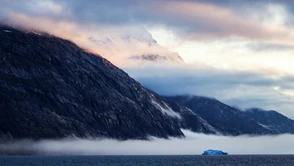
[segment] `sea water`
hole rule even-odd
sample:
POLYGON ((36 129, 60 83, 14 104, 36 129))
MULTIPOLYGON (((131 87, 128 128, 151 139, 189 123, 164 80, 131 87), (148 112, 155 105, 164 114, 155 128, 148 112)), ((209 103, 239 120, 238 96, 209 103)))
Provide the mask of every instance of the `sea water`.
POLYGON ((58 166, 166 166, 231 166, 294 166, 294 155, 239 155, 217 156, 202 156, 196 155, 184 156, 186 155, 180 156, 181 155, 177 156, 4 156, 0 157, 0 166, 14 166, 18 165, 25 166, 47 166, 51 165, 58 166))

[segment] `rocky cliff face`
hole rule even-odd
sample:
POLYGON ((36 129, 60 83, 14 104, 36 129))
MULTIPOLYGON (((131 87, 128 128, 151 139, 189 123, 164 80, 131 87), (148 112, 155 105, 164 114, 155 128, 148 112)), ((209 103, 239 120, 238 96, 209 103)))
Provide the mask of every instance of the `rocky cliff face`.
POLYGON ((1 26, 0 29, 0 104, 0 136, 4 135, 15 138, 57 138, 69 136, 86 137, 91 137, 102 136, 122 139, 135 138, 144 139, 149 136, 153 136, 165 138, 172 136, 178 137, 183 136, 177 118, 169 115, 156 105, 152 98, 152 94, 124 72, 102 57, 85 52, 74 44, 69 41, 52 36, 33 32, 23 32, 9 27, 1 26))

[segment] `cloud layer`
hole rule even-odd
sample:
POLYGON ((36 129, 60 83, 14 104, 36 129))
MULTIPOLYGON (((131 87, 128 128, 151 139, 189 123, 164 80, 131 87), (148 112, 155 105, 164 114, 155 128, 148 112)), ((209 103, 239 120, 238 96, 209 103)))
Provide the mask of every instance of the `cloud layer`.
POLYGON ((196 66, 184 64, 186 65, 170 66, 146 66, 138 69, 130 68, 125 69, 128 73, 146 87, 162 95, 184 95, 188 94, 212 97, 216 98, 225 103, 243 109, 254 107, 258 107, 269 110, 275 110, 293 119, 294 115, 293 109, 294 107, 294 99, 290 93, 293 92, 294 86, 292 81, 294 77, 285 77, 281 76, 277 78, 275 74, 270 74, 264 71, 254 72, 250 71, 226 70, 221 70, 201 65, 196 66))
POLYGON ((229 152, 229 154, 294 154, 294 135, 266 136, 254 137, 246 136, 232 137, 218 136, 199 134, 184 130, 187 139, 170 138, 169 140, 154 138, 150 141, 136 140, 120 141, 108 139, 73 139, 51 140, 32 141, 28 140, 17 141, 9 143, 0 144, 0 153, 13 154, 23 152, 21 153, 35 154, 33 153, 51 155, 198 155, 202 154, 204 150, 211 149, 220 149, 229 152))
POLYGON ((286 6, 287 1, 276 3, 280 1, 263 1, 259 2, 249 1, 244 2, 238 0, 228 1, 218 1, 188 0, 184 1, 174 0, 160 1, 152 0, 147 2, 143 1, 130 0, 122 1, 115 0, 105 1, 97 0, 99 1, 87 0, 83 1, 75 0, 68 2, 64 0, 50 0, 40 1, 34 0, 26 1, 22 0, 18 1, 11 1, 5 0, 0 2, 1 10, 0 16, 4 17, 8 14, 14 13, 23 14, 32 17, 44 17, 53 19, 57 21, 72 21, 81 24, 127 25, 131 24, 160 25, 166 25, 177 31, 186 38, 215 38, 227 36, 239 36, 248 38, 287 39, 291 33, 283 26, 276 26, 263 24, 261 20, 267 15, 267 6, 279 4, 286 6), (256 6, 265 10, 264 15, 256 17, 250 16, 250 13, 256 13, 256 9, 251 6, 256 6))

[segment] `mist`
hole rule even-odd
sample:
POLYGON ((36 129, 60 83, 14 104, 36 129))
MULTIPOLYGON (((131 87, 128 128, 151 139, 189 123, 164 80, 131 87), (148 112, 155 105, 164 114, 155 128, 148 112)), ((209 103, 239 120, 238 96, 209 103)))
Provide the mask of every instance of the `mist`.
POLYGON ((182 65, 180 64, 171 66, 165 65, 150 65, 142 66, 139 68, 123 68, 129 75, 139 82, 145 87, 163 96, 188 95, 195 95, 215 98, 220 101, 228 105, 244 110, 251 108, 261 108, 267 110, 274 110, 290 118, 294 119, 294 114, 293 109, 294 105, 293 100, 294 95, 290 93, 294 87, 292 81, 293 76, 285 76, 275 77, 275 74, 271 74, 265 71, 260 70, 258 71, 242 70, 218 69, 199 64, 195 64, 191 65, 187 64, 182 65))
POLYGON ((58 140, 42 140, 38 141, 26 140, 22 140, 0 143, 0 154, 23 154, 46 155, 200 155, 204 150, 211 149, 219 149, 227 152, 230 154, 294 154, 294 135, 287 135, 289 134, 274 136, 236 136, 238 137, 223 136, 209 135, 194 133, 188 130, 182 130, 187 137, 183 139, 177 138, 161 139, 150 136, 150 140, 132 140, 122 141, 111 139, 102 138, 90 139, 67 138, 58 140))

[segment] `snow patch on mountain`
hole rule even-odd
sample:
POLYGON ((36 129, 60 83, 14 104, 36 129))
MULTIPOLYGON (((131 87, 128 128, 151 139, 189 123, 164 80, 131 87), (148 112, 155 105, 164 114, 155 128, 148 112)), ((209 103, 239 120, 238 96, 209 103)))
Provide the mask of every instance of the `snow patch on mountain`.
POLYGON ((32 31, 33 34, 40 35, 41 37, 42 34, 38 32, 34 31, 32 31))
POLYGON ((181 118, 180 114, 177 113, 172 110, 168 105, 164 103, 164 106, 167 108, 165 108, 160 104, 154 100, 152 99, 151 101, 154 105, 156 107, 162 111, 162 113, 175 118, 181 119, 182 117, 181 118))
POLYGON ((259 123, 258 122, 259 125, 267 129, 272 130, 272 127, 259 123))

